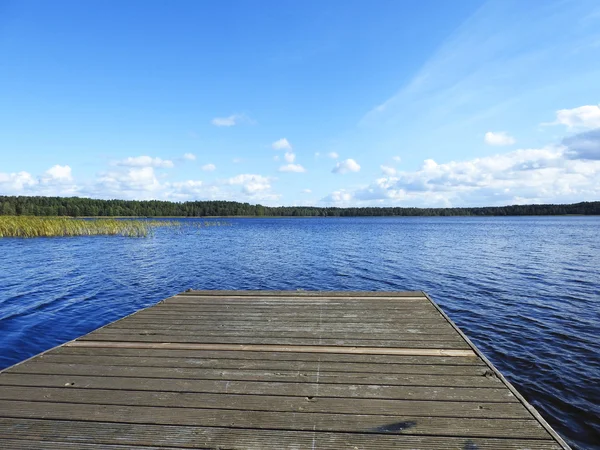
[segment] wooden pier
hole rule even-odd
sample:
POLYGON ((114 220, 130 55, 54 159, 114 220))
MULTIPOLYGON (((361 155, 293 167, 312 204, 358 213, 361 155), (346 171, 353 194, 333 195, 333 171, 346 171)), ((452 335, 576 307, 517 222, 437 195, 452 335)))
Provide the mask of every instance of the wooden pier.
POLYGON ((494 449, 562 449, 569 447, 475 347, 432 300, 423 292, 192 291, 183 293, 0 372, 0 449, 168 449, 179 448, 226 449, 494 449))

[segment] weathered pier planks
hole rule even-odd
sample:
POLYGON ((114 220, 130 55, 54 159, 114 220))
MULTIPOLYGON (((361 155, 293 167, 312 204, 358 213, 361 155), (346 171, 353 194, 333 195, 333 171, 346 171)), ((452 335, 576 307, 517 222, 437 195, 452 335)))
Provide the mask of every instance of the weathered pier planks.
POLYGON ((555 449, 569 448, 424 292, 333 292, 193 291, 183 293, 0 372, 0 447, 8 449, 126 449, 204 448, 235 449, 381 449, 404 448, 445 449, 555 449))

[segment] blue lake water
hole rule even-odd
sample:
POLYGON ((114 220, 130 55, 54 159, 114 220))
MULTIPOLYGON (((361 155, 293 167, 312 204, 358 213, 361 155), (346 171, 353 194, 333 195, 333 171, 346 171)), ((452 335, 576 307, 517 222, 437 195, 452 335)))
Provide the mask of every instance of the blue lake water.
POLYGON ((142 239, 111 237, 0 239, 0 369, 92 330, 188 288, 211 289, 402 290, 426 290, 532 404, 575 448, 600 448, 600 217, 482 218, 354 218, 226 219, 232 226, 157 230, 154 237, 142 239))

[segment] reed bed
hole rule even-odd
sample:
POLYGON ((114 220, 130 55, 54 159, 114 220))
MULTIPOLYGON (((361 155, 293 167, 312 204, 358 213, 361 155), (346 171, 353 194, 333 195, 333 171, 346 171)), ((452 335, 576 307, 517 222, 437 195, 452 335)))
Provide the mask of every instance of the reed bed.
POLYGON ((43 217, 21 216, 0 216, 0 237, 19 237, 23 238, 83 236, 108 235, 131 237, 145 237, 151 234, 154 227, 161 226, 174 226, 178 223, 173 221, 118 220, 114 219, 76 219, 65 217, 43 217))
POLYGON ((187 222, 173 220, 141 219, 116 219, 112 218, 92 219, 79 219, 67 217, 4 216, 0 216, 0 237, 19 237, 23 238, 46 237, 62 237, 108 235, 130 237, 147 237, 152 235, 155 228, 160 227, 170 227, 183 233, 185 228, 199 228, 219 226, 231 226, 231 222, 210 220, 187 222))

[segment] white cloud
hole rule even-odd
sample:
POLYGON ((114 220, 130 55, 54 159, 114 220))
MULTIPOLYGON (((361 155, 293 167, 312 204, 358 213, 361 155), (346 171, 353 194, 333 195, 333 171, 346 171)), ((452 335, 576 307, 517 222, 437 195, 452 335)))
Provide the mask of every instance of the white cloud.
POLYGON ((347 191, 342 189, 343 190, 338 190, 333 192, 321 200, 326 203, 330 203, 345 204, 349 202, 353 199, 353 194, 347 191))
POLYGON ((154 167, 113 167, 107 171, 99 173, 93 178, 80 185, 75 184, 70 166, 55 165, 37 177, 25 171, 13 173, 0 173, 0 194, 11 195, 74 196, 110 199, 114 198, 125 199, 152 200, 151 199, 180 201, 193 200, 221 200, 261 202, 265 204, 272 204, 279 201, 280 195, 272 191, 271 178, 255 174, 241 174, 231 178, 209 181, 197 180, 167 181, 163 175, 158 176, 154 167))
POLYGON ((184 159, 187 160, 191 161, 196 160, 196 156, 194 154, 190 153, 185 153, 183 156, 184 159))
POLYGON ((286 138, 282 138, 272 143, 272 148, 275 150, 287 150, 291 151, 292 147, 288 140, 286 138))
POLYGON ((561 109, 556 112, 556 120, 553 124, 561 124, 566 126, 570 129, 585 129, 600 128, 600 104, 598 105, 587 105, 571 109, 561 109))
POLYGON ((382 173, 388 176, 392 176, 396 175, 397 171, 395 168, 389 166, 381 165, 380 167, 382 171, 382 173))
POLYGON ((210 172, 215 170, 216 168, 216 166, 214 164, 210 163, 208 164, 206 164, 201 167, 203 171, 205 171, 210 172))
POLYGON ((571 143, 572 147, 560 145, 536 149, 522 149, 502 154, 462 161, 452 161, 440 164, 430 159, 424 161, 421 169, 411 172, 399 172, 394 176, 379 178, 369 185, 351 192, 353 199, 358 202, 386 201, 407 206, 449 206, 500 205, 516 203, 564 203, 598 199, 600 195, 600 152, 596 153, 589 145, 591 137, 587 136, 583 147, 578 147, 580 140, 572 141, 565 140, 565 144, 571 143), (583 153, 576 153, 578 148, 583 153))
POLYGON ((72 172, 70 166, 55 165, 44 172, 41 176, 37 177, 32 176, 29 172, 24 171, 13 173, 0 173, 0 194, 9 195, 30 195, 53 196, 68 196, 77 194, 78 189, 77 185, 73 182, 72 172))
POLYGON ((236 125, 243 124, 241 123, 253 124, 256 122, 244 114, 233 114, 227 117, 216 117, 211 120, 211 124, 218 127, 230 127, 236 125))
POLYGON ((233 158, 232 161, 234 164, 238 164, 243 162, 244 160, 243 158, 235 157, 237 158, 233 158))
POLYGON ((503 146, 515 144, 516 140, 505 132, 486 132, 484 139, 487 144, 497 146, 503 146))
POLYGON ((131 167, 146 167, 167 168, 171 168, 175 166, 171 160, 164 160, 158 157, 153 158, 149 156, 139 156, 137 157, 129 157, 123 160, 118 161, 114 164, 118 166, 131 167))
POLYGON ((292 152, 289 151, 285 153, 284 157, 285 161, 289 163, 293 163, 296 155, 292 152))
POLYGON ((151 199, 160 197, 161 192, 163 187, 157 178, 153 167, 133 167, 124 171, 101 173, 98 177, 94 186, 88 189, 94 196, 118 198, 151 199))
POLYGON ((308 189, 304 189, 303 188, 302 193, 308 194, 312 193, 312 190, 307 188, 308 189))
POLYGON ((0 191, 3 194, 8 194, 21 193, 29 187, 33 186, 37 184, 37 181, 30 173, 23 171, 15 173, 0 173, 0 191))
POLYGON ((252 174, 240 174, 225 181, 226 184, 235 185, 241 185, 244 192, 248 194, 255 194, 264 191, 269 190, 271 187, 269 178, 260 175, 252 174))
POLYGON ((398 163, 402 162, 401 161, 401 157, 399 156, 394 156, 393 155, 392 160, 398 163))
POLYGON ((63 181, 72 181, 72 172, 70 166, 67 165, 63 166, 59 165, 55 165, 46 171, 45 173, 48 178, 52 180, 63 181))
POLYGON ((335 152, 329 152, 327 156, 332 159, 337 159, 339 156, 339 154, 335 152))
POLYGON ((288 165, 281 166, 279 169, 280 172, 291 172, 302 173, 306 171, 304 167, 298 164, 286 164, 288 165))
POLYGON ((361 166, 353 159, 348 159, 338 162, 331 172, 335 173, 344 174, 350 172, 356 172, 360 171, 361 166))

